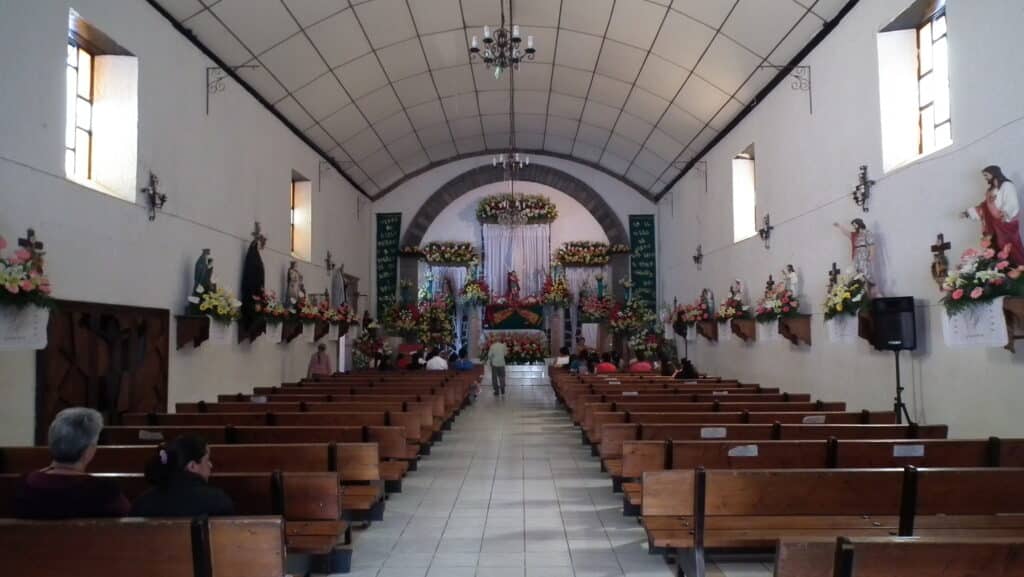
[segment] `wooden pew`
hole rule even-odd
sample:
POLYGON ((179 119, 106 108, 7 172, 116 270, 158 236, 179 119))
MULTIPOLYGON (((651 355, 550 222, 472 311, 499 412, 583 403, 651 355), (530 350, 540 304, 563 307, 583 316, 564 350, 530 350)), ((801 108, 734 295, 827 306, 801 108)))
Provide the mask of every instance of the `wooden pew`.
POLYGON ((284 544, 282 522, 279 517, 233 517, 208 520, 174 519, 86 519, 59 521, 31 521, 0 519, 0 556, 5 574, 21 577, 52 577, 56 575, 74 575, 80 577, 102 577, 124 575, 144 575, 148 577, 284 577, 284 544))

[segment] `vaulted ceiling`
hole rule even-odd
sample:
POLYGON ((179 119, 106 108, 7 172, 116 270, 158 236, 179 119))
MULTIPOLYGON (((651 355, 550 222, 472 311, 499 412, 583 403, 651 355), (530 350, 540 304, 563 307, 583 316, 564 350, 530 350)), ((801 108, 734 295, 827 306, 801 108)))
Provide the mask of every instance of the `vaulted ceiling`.
POLYGON ((226 64, 237 68, 238 75, 326 154, 369 196, 378 196, 421 169, 467 154, 506 151, 509 144, 509 74, 497 81, 481 62, 468 59, 469 38, 499 23, 501 2, 525 35, 534 35, 537 57, 515 73, 515 136, 518 148, 569 156, 613 173, 649 195, 657 196, 691 159, 738 115, 778 72, 763 65, 785 66, 840 10, 847 0, 154 0, 226 64))

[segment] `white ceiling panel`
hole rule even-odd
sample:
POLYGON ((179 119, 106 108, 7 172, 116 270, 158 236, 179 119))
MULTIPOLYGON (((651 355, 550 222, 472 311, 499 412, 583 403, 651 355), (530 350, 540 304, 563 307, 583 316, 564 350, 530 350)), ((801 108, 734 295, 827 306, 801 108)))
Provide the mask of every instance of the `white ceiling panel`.
POLYGON ((392 83, 408 77, 427 72, 428 70, 427 62, 420 47, 419 38, 413 38, 406 41, 397 43, 382 49, 377 52, 386 74, 392 83))
POLYGON ((348 0, 284 0, 285 5, 302 27, 307 27, 341 11, 349 7, 348 0))
POLYGON ((309 28, 308 35, 331 67, 338 67, 370 52, 370 46, 352 10, 346 10, 324 20, 309 28))
POLYGON ((653 4, 645 0, 616 0, 607 37, 645 51, 649 50, 656 36, 667 11, 666 7, 653 4))
POLYGON ((279 0, 222 0, 210 7, 214 14, 255 54, 259 54, 299 32, 299 26, 279 0))
POLYGON ((322 119, 339 110, 351 101, 332 72, 326 73, 312 82, 294 92, 292 96, 316 119, 322 119))
POLYGON ((405 0, 375 0, 354 6, 356 14, 370 40, 371 45, 378 49, 416 36, 412 18, 405 0))
POLYGON ((425 35, 443 31, 458 29, 462 29, 462 20, 460 6, 460 0, 409 0, 408 4, 413 14, 416 26, 420 35, 425 35))
POLYGON ((597 36, 602 36, 609 24, 614 0, 562 0, 561 28, 586 33, 597 36))
POLYGON ((483 150, 506 151, 509 144, 510 109, 515 106, 518 146, 544 148, 604 166, 646 192, 657 193, 679 172, 667 161, 691 157, 733 120, 774 75, 773 70, 756 71, 766 56, 773 65, 787 64, 840 9, 846 0, 515 0, 515 20, 523 37, 533 36, 537 54, 515 70, 515 95, 508 70, 499 77, 467 53, 470 38, 498 25, 508 0, 156 0, 228 65, 258 64, 259 68, 238 70, 243 80, 324 150, 337 150, 355 159, 343 169, 369 193, 402 179, 402 173, 461 154, 483 150))

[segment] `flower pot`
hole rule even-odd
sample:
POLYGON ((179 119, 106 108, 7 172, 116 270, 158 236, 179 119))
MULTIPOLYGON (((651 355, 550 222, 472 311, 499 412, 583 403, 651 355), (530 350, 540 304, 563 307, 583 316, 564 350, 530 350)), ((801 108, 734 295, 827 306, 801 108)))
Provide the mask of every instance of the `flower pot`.
POLYGON ((234 339, 236 323, 232 321, 226 322, 217 319, 213 317, 209 317, 209 335, 208 342, 213 345, 226 345, 232 343, 234 339))
POLYGON ((303 322, 302 338, 307 343, 316 343, 319 339, 317 333, 317 322, 303 322))
POLYGON ((49 309, 32 305, 21 307, 0 305, 0 350, 36 350, 45 348, 47 344, 47 328, 49 316, 49 309))
POLYGON ((859 329, 859 319, 855 316, 845 314, 841 314, 825 321, 826 327, 829 337, 830 342, 835 343, 852 343, 857 341, 859 329))
POLYGON ((272 323, 268 322, 266 325, 265 336, 267 341, 271 343, 279 343, 282 341, 283 329, 284 324, 281 322, 272 323))
POLYGON ((947 346, 951 348, 972 348, 1005 347, 1010 344, 1007 319, 1004 313, 1004 297, 999 297, 989 302, 976 304, 963 310, 952 316, 945 310, 941 311, 943 335, 947 346))
POLYGON ((775 319, 767 322, 756 322, 757 329, 757 340, 762 342, 775 341, 780 339, 779 328, 779 321, 775 319))

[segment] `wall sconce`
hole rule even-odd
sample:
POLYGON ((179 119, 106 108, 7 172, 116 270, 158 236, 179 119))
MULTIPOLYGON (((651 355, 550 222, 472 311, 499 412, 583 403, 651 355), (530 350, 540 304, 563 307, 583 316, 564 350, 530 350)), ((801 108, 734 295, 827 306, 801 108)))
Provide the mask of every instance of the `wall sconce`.
POLYGON ((252 240, 258 244, 259 249, 265 248, 267 241, 267 237, 262 233, 261 228, 259 221, 255 221, 254 225, 254 229, 251 234, 252 240))
POLYGON ((167 200, 167 195, 158 191, 159 183, 159 178, 152 172, 149 173, 149 185, 140 190, 146 197, 149 208, 149 220, 154 222, 157 210, 162 209, 167 200))
POLYGON ((770 239, 772 231, 775 227, 770 224, 770 216, 767 212, 763 218, 763 226, 757 230, 758 235, 764 242, 766 249, 770 249, 770 239))
POLYGON ((692 257, 693 261, 696 266, 697 270, 702 270, 702 262, 704 256, 702 250, 702 245, 699 243, 696 252, 692 257))
POLYGON ((868 178, 868 165, 861 165, 859 168, 857 184, 853 187, 852 196, 855 203, 862 208, 863 212, 869 212, 867 204, 871 194, 871 188, 875 185, 875 181, 868 178))

